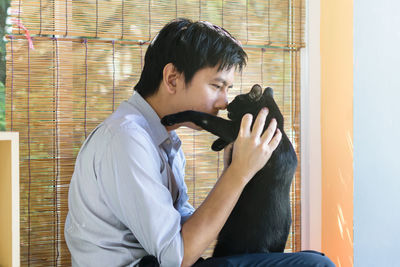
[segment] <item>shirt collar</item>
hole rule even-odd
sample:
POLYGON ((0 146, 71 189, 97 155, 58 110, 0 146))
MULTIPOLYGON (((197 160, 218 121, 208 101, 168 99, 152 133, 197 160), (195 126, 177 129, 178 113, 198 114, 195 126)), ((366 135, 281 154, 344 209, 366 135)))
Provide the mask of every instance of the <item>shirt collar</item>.
POLYGON ((181 142, 177 134, 173 131, 168 132, 165 127, 161 124, 159 116, 157 114, 147 101, 138 93, 135 91, 131 97, 129 98, 128 103, 136 107, 146 120, 149 125, 150 134, 157 145, 161 146, 168 151, 171 151, 171 148, 179 149, 181 145, 181 142))

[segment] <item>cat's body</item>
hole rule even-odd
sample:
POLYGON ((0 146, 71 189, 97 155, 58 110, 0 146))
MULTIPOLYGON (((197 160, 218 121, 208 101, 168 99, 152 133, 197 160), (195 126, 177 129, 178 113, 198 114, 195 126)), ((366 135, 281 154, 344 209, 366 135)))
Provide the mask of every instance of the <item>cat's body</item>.
POLYGON ((289 196, 291 183, 297 166, 297 157, 292 145, 283 129, 283 117, 273 98, 272 88, 266 88, 263 94, 260 85, 254 85, 251 91, 247 94, 238 95, 228 106, 228 117, 232 120, 227 120, 205 113, 193 111, 186 111, 166 116, 162 120, 163 125, 172 125, 178 123, 190 121, 219 137, 212 145, 213 150, 220 150, 236 139, 240 126, 242 116, 247 113, 251 113, 255 119, 261 107, 268 107, 269 111, 265 124, 265 130, 273 117, 277 120, 278 127, 282 133, 282 140, 267 163, 251 180, 244 189, 237 203, 219 235, 213 256, 216 257, 248 253, 256 253, 283 252, 288 236, 291 223, 291 213, 289 196))

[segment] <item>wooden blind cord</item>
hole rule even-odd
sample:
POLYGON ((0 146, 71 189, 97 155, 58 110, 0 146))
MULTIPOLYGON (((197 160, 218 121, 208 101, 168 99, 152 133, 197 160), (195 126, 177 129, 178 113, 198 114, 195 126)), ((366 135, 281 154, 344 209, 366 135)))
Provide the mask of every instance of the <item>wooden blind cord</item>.
POLYGON ((55 86, 55 114, 54 112, 55 120, 55 151, 54 155, 56 159, 56 163, 54 179, 54 214, 56 222, 55 229, 55 239, 57 242, 55 242, 56 256, 56 263, 59 257, 59 249, 56 243, 60 240, 59 235, 59 216, 57 211, 58 209, 58 196, 57 192, 58 188, 59 172, 60 165, 59 160, 60 160, 59 149, 59 123, 58 112, 59 112, 58 108, 59 104, 58 105, 59 97, 59 55, 58 42, 57 38, 54 38, 55 48, 56 75, 55 86))
POLYGON ((99 37, 98 36, 98 0, 96 0, 96 23, 95 34, 95 38, 99 37))
MULTIPOLYGON (((302 21, 303 17, 303 16, 304 15, 300 14, 300 23, 299 21, 300 27, 299 25, 300 29, 300 37, 301 35, 300 39, 303 39, 302 36, 303 20, 302 21)), ((299 12, 302 12, 303 8, 303 4, 301 0, 300 3, 300 7, 299 12)))
POLYGON ((260 70, 261 82, 261 86, 264 87, 263 76, 263 60, 265 49, 263 48, 261 48, 261 59, 260 70))
POLYGON ((27 124, 28 134, 27 138, 28 144, 28 198, 28 266, 30 265, 31 251, 31 197, 31 151, 30 130, 30 49, 29 45, 27 46, 28 50, 28 67, 27 72, 28 70, 27 78, 28 76, 27 97, 27 124))
POLYGON ((11 119, 10 126, 10 130, 12 133, 13 129, 13 104, 14 86, 14 56, 13 41, 14 37, 12 36, 10 36, 11 55, 11 86, 10 95, 11 93, 10 100, 10 115, 11 119))
POLYGON ((270 18, 270 1, 272 0, 268 0, 267 5, 267 24, 268 24, 267 28, 268 36, 268 45, 271 45, 271 32, 270 23, 271 25, 270 18))
POLYGON ((286 79, 286 66, 285 62, 286 64, 285 57, 285 52, 281 53, 283 54, 283 70, 282 85, 282 89, 283 87, 282 92, 283 95, 282 100, 282 106, 284 110, 285 104, 284 106, 285 96, 286 79))
POLYGON ((199 0, 199 20, 201 20, 201 14, 202 16, 201 10, 202 12, 201 5, 201 0, 199 0))
POLYGON ((178 18, 178 4, 177 0, 175 0, 175 18, 178 18))
POLYGON ((124 37, 124 3, 125 5, 124 0, 122 0, 121 16, 121 35, 120 39, 123 39, 124 37))
MULTIPOLYGON (((21 17, 20 19, 21 13, 21 0, 18 0, 18 21, 21 21, 21 17)), ((21 28, 19 27, 18 27, 18 33, 20 36, 21 32, 21 28)))
POLYGON ((87 39, 84 39, 85 53, 85 81, 84 104, 84 126, 85 140, 87 137, 87 95, 88 77, 88 52, 87 39))
POLYGON ((291 19, 290 12, 291 4, 290 2, 292 1, 288 1, 287 4, 287 25, 286 23, 287 27, 287 32, 286 30, 287 38, 287 46, 290 47, 291 47, 290 32, 290 28, 291 30, 290 25, 291 19))
POLYGON ((65 32, 64 37, 68 36, 68 0, 66 0, 65 3, 65 32))
POLYGON ((148 40, 146 41, 150 42, 151 40, 151 0, 148 0, 148 23, 149 27, 148 32, 148 40))
POLYGON ((224 25, 224 0, 221 0, 221 7, 222 5, 221 12, 221 26, 223 29, 224 25))
POLYGON ((112 44, 112 59, 113 73, 112 84, 113 82, 112 97, 113 95, 112 102, 112 110, 114 113, 115 107, 115 42, 113 39, 112 44))
POLYGON ((39 10, 39 17, 40 15, 39 24, 40 22, 39 31, 39 35, 41 35, 42 31, 42 0, 40 0, 39 5, 40 5, 39 10))
MULTIPOLYGON (((55 42, 56 42, 56 38, 53 38, 53 48, 52 69, 53 69, 52 73, 53 95, 53 110, 56 110, 53 114, 53 121, 57 123, 57 90, 58 90, 57 85, 58 85, 57 80, 58 79, 57 74, 57 61, 56 50, 57 50, 55 42)), ((56 124, 54 129, 53 130, 53 140, 52 157, 55 158, 57 157, 57 139, 58 141, 57 132, 57 124, 56 124)), ((54 215, 53 218, 53 231, 55 234, 57 230, 56 230, 58 226, 56 225, 57 221, 57 218, 54 218, 56 214, 57 208, 55 199, 57 195, 56 196, 56 192, 53 196, 54 215)), ((53 235, 53 258, 55 258, 57 251, 56 253, 57 239, 57 234, 53 235)), ((56 176, 57 168, 56 164, 53 164, 53 177, 58 177, 56 176)), ((55 182, 56 178, 54 180, 53 184, 55 182)))
POLYGON ((248 0, 246 0, 246 45, 248 44, 249 38, 249 30, 248 15, 248 0))

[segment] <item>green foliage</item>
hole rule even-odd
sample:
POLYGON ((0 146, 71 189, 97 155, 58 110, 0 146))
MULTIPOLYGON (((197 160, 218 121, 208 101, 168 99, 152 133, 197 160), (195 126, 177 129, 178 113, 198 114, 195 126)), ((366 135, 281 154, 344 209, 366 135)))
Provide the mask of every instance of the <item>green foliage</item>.
POLYGON ((5 85, 4 87, 6 73, 5 50, 5 43, 4 38, 6 22, 7 14, 7 10, 9 6, 10 5, 9 0, 0 0, 0 131, 5 131, 5 85))
POLYGON ((4 84, 0 81, 0 131, 5 131, 5 88, 4 84))

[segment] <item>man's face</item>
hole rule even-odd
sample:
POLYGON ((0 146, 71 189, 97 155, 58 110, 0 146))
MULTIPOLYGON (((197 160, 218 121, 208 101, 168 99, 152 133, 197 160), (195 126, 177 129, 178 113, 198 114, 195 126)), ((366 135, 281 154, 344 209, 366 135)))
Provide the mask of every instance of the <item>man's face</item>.
MULTIPOLYGON (((227 97, 228 91, 233 85, 235 68, 227 70, 218 71, 218 66, 211 68, 210 67, 204 68, 195 73, 190 83, 186 85, 181 80, 180 100, 181 102, 180 111, 191 110, 205 112, 210 114, 217 115, 219 110, 227 108, 228 101, 227 97)), ((192 124, 183 124, 188 127, 195 129, 200 129, 192 124)))

